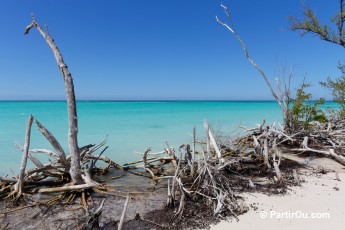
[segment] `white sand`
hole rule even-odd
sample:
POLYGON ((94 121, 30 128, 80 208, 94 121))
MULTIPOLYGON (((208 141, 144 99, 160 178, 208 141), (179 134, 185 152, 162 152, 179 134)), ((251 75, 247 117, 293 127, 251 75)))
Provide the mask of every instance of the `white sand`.
MULTIPOLYGON (((258 193, 244 194, 246 205, 254 204, 258 209, 256 211, 252 206, 248 212, 240 216, 238 222, 234 219, 227 221, 223 221, 215 226, 211 226, 211 230, 238 229, 263 229, 267 230, 274 229, 288 229, 319 230, 317 229, 328 230, 332 230, 345 229, 345 172, 344 167, 329 159, 317 159, 309 161, 309 165, 315 168, 320 165, 326 168, 338 171, 341 181, 335 180, 335 172, 316 176, 315 174, 302 176, 305 180, 301 187, 292 187, 288 194, 281 196, 270 196, 258 193), (302 218, 306 215, 323 215, 324 212, 326 216, 318 218, 302 218), (259 217, 261 212, 265 212, 266 218, 259 217)), ((304 171, 308 174, 311 174, 310 171, 304 171)))

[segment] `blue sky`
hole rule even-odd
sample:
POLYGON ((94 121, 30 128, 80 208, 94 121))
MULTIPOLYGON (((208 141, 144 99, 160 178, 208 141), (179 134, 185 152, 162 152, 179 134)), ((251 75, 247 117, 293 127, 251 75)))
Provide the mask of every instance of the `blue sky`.
MULTIPOLYGON (((76 96, 80 100, 225 100, 268 100, 272 99, 267 87, 258 73, 248 62, 244 56, 242 48, 233 36, 216 22, 215 15, 226 21, 226 18, 219 1, 211 0, 117 0, 91 1, 43 0, 27 1, 8 0, 1 3, 0 24, 1 31, 0 42, 0 100, 60 100, 65 98, 63 82, 52 54, 45 42, 35 29, 27 36, 23 35, 24 28, 30 23, 32 11, 40 24, 47 24, 50 32, 61 51, 74 79, 76 96)), ((288 26, 287 17, 291 15, 302 16, 301 0, 275 0, 249 1, 233 0, 226 3, 230 9, 238 32, 246 44, 252 57, 262 68, 273 82, 277 64, 285 63, 287 67, 295 66, 293 89, 296 88, 304 76, 315 86, 310 90, 317 97, 330 97, 327 91, 318 86, 318 82, 329 76, 336 77, 340 75, 336 67, 338 62, 345 59, 343 48, 320 40, 316 37, 308 35, 301 38, 298 33, 287 30, 288 26)), ((321 0, 319 1, 307 1, 324 22, 337 11, 338 1, 321 0)))

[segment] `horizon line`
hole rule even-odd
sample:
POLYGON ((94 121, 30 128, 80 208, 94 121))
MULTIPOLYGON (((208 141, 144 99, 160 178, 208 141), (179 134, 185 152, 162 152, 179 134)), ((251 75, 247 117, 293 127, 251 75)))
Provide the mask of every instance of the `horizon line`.
MULTIPOLYGON (((83 99, 81 100, 76 100, 76 102, 276 102, 276 100, 272 99, 268 100, 268 99, 259 100, 251 99, 232 99, 226 100, 200 99, 194 100, 190 99, 175 99, 177 100, 171 99, 166 99, 168 100, 162 99, 147 99, 139 100, 141 99, 136 100, 132 99, 125 99, 121 100, 111 99, 83 99)), ((0 99, 0 102, 65 102, 67 101, 62 99, 42 100, 43 99, 37 100, 33 99, 31 100, 27 100, 23 99, 19 100, 14 99, 12 100, 4 100, 0 99)), ((324 100, 327 102, 333 102, 333 100, 324 100)), ((313 101, 318 101, 316 100, 310 100, 313 101)))

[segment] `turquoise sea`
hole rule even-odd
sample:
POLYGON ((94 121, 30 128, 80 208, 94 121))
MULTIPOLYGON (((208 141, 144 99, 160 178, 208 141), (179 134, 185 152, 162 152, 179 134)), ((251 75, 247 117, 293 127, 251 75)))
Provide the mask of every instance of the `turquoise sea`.
MULTIPOLYGON (((150 146, 154 151, 162 151, 166 146, 166 141, 176 149, 182 144, 191 142, 192 127, 197 126, 197 138, 204 138, 203 120, 207 119, 215 129, 220 129, 227 135, 238 135, 238 125, 253 127, 264 119, 269 123, 282 120, 281 113, 277 103, 273 101, 172 101, 165 102, 157 101, 80 101, 77 103, 79 126, 79 146, 90 144, 99 144, 108 134, 108 142, 109 148, 105 154, 112 159, 120 164, 142 158, 137 152, 142 152, 150 146)), ((16 171, 20 166, 21 153, 15 146, 16 141, 23 146, 25 135, 25 127, 27 118, 31 114, 52 132, 68 153, 67 138, 67 113, 66 102, 62 101, 0 101, 0 175, 8 174, 11 170, 16 171)), ((45 148, 52 149, 49 144, 39 132, 33 123, 31 138, 31 148, 45 148)), ((324 107, 336 105, 331 102, 327 102, 324 107)))

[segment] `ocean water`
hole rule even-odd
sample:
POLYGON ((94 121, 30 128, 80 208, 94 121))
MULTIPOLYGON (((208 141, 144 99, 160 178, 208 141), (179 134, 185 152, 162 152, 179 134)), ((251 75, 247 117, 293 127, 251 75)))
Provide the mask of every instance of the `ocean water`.
MULTIPOLYGON (((104 154, 120 164, 140 159, 142 156, 135 152, 144 152, 149 146, 155 151, 162 151, 166 146, 166 141, 176 149, 182 144, 191 143, 191 135, 193 127, 196 126, 196 138, 204 138, 205 134, 202 121, 206 119, 216 129, 221 129, 226 135, 240 135, 240 130, 238 126, 243 125, 249 127, 253 127, 264 119, 269 123, 276 121, 281 122, 282 118, 281 112, 276 102, 270 101, 224 101, 218 102, 210 101, 144 102, 89 101, 78 101, 77 105, 79 126, 79 146, 90 144, 98 144, 108 135, 107 144, 110 148, 104 154)), ((25 129, 27 118, 31 114, 53 133, 68 154, 67 135, 68 126, 66 101, 24 101, 13 102, 1 101, 0 106, 0 175, 8 174, 12 170, 16 172, 20 165, 21 153, 15 146, 15 142, 23 145, 25 137, 25 129)), ((30 149, 41 148, 53 149, 38 130, 37 126, 33 124, 30 149)), ((44 156, 38 153, 38 157, 44 161, 49 160, 44 156)), ((323 106, 336 106, 331 101, 323 106)))

